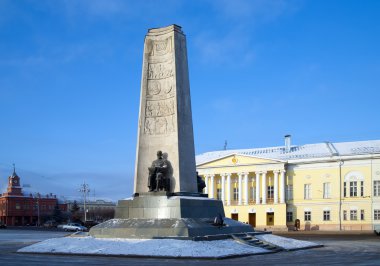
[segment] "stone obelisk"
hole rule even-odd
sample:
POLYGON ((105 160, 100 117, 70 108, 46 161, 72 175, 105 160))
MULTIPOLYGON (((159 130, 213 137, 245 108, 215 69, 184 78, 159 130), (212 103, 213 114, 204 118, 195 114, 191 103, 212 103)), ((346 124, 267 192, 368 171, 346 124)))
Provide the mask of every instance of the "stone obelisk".
POLYGON ((148 168, 156 158, 156 153, 160 150, 167 155, 173 169, 170 192, 197 192, 196 174, 193 130, 187 57, 186 38, 179 26, 173 25, 167 27, 149 30, 145 38, 141 87, 140 107, 135 171, 134 186, 134 193, 148 192, 148 168))
MULTIPOLYGON (((90 236, 104 238, 160 238, 164 237, 186 239, 192 239, 214 235, 225 235, 231 233, 250 232, 254 230, 250 226, 225 217, 222 201, 208 198, 206 194, 198 193, 196 173, 190 94, 185 36, 179 26, 173 25, 157 29, 150 29, 145 39, 140 105, 137 149, 136 156, 136 166, 133 197, 119 200, 115 213, 115 219, 109 220, 90 229, 90 236), (149 176, 155 177, 158 185, 160 180, 158 172, 150 173, 148 168, 155 159, 170 167, 170 191, 148 191, 148 182, 149 176), (216 226, 213 222, 215 217, 223 217, 225 226, 216 226), (157 150, 167 154, 167 158, 156 158, 157 150)), ((155 165, 150 169, 163 170, 160 165, 155 165)), ((165 171, 165 179, 168 179, 165 171)))

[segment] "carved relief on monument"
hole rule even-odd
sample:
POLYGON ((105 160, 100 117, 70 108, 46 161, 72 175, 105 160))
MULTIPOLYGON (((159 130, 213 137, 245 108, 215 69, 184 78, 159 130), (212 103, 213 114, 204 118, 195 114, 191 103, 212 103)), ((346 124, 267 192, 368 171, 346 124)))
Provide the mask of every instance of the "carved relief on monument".
POLYGON ((148 66, 148 79, 162 79, 166 78, 171 77, 174 75, 173 70, 173 65, 172 61, 166 61, 168 62, 154 63, 149 63, 148 66))
POLYGON ((174 116, 176 112, 175 103, 174 65, 169 53, 172 52, 172 36, 163 40, 150 40, 148 44, 148 52, 151 57, 148 61, 145 110, 144 133, 150 135, 158 135, 167 134, 175 131, 174 122, 175 121, 174 116))
POLYGON ((159 82, 155 80, 151 80, 153 81, 149 81, 148 84, 147 96, 151 96, 159 94, 161 91, 161 86, 160 82, 159 82))
POLYGON ((148 135, 161 135, 171 133, 175 131, 175 128, 173 123, 174 119, 174 115, 169 115, 171 116, 161 117, 146 117, 145 120, 144 129, 144 133, 148 135))
POLYGON ((174 99, 173 98, 169 99, 160 101, 147 101, 146 103, 145 116, 148 117, 153 117, 166 116, 171 115, 175 113, 174 103, 174 99))
POLYGON ((162 56, 172 52, 172 37, 169 37, 163 40, 147 40, 147 51, 149 55, 154 56, 162 56))
POLYGON ((174 80, 173 76, 168 78, 157 80, 148 80, 147 85, 147 90, 146 97, 149 99, 154 100, 165 99, 176 96, 175 95, 174 84, 174 80))
POLYGON ((175 109, 175 105, 174 98, 170 98, 168 99, 155 101, 147 100, 145 108, 145 116, 144 133, 150 135, 158 135, 170 133, 175 131, 174 122, 175 109))
POLYGON ((174 79, 175 78, 171 77, 167 79, 166 79, 163 81, 164 85, 164 92, 171 95, 168 96, 172 96, 173 93, 174 95, 174 89, 173 91, 174 83, 174 79))

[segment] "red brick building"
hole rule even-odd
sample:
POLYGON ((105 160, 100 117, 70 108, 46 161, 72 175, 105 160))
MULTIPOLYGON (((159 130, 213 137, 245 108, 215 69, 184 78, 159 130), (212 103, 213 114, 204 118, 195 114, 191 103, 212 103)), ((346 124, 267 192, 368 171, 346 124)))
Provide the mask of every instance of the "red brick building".
MULTIPOLYGON (((42 218, 52 214, 57 203, 57 199, 55 195, 50 194, 50 195, 43 196, 38 193, 35 195, 30 194, 26 195, 23 194, 20 182, 20 177, 16 173, 14 168, 13 174, 8 177, 8 184, 7 191, 0 196, 0 221, 9 226, 37 225, 42 223, 42 218)), ((66 206, 63 205, 59 208, 64 211, 66 210, 66 206)))

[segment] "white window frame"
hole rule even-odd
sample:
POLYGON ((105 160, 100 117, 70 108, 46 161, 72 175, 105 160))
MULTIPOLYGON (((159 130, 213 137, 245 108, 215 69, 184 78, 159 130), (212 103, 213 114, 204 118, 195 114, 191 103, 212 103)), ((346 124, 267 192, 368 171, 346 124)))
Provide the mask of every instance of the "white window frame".
POLYGON ((311 211, 304 211, 304 221, 311 221, 311 211))
POLYGON ((293 200, 293 185, 287 185, 286 188, 286 200, 293 200))
POLYGON ((238 201, 239 197, 239 188, 238 187, 234 187, 233 190, 233 199, 234 201, 238 201))
POLYGON ((350 210, 350 220, 356 221, 358 217, 357 216, 357 210, 350 210))
POLYGON ((347 197, 347 182, 344 182, 343 195, 343 197, 347 197))
POLYGON ((374 180, 373 183, 373 196, 378 197, 380 196, 380 180, 374 180))
POLYGON ((267 199, 274 199, 274 186, 267 186, 267 199))
POLYGON ((363 197, 364 197, 364 181, 360 181, 360 196, 363 197))
POLYGON ((256 187, 252 186, 251 188, 250 195, 250 200, 253 201, 256 199, 256 187))
POLYGON ((309 200, 312 199, 311 194, 312 190, 311 189, 311 184, 304 184, 304 198, 305 200, 309 200))
POLYGON ((358 181, 350 181, 349 185, 350 193, 350 197, 357 197, 358 195, 358 181))
POLYGON ((217 200, 221 200, 222 198, 222 189, 221 188, 217 188, 216 191, 217 200))
POLYGON ((324 199, 328 199, 331 198, 331 183, 329 182, 325 182, 327 183, 323 183, 323 197, 324 199))
POLYGON ((374 209, 374 220, 380 220, 380 209, 374 209))
POLYGON ((323 221, 330 221, 331 219, 331 214, 330 210, 324 210, 323 213, 323 221))
POLYGON ((286 214, 286 222, 293 222, 293 212, 292 211, 288 211, 286 214), (292 219, 289 219, 290 218, 292 219))

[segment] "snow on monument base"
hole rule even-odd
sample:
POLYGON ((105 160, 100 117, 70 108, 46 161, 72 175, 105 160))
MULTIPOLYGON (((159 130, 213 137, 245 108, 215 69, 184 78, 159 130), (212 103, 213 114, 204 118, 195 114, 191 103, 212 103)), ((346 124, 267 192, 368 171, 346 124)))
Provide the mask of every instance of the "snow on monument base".
POLYGON ((120 200, 116 209, 115 219, 110 220, 91 228, 90 235, 99 238, 137 238, 141 239, 164 238, 177 238, 190 239, 198 237, 236 233, 252 232, 254 231, 251 226, 228 218, 224 218, 224 226, 220 227, 213 225, 214 218, 219 214, 224 217, 224 209, 221 201, 202 197, 196 197, 176 196, 172 197, 162 196, 142 196, 126 200, 120 200))

